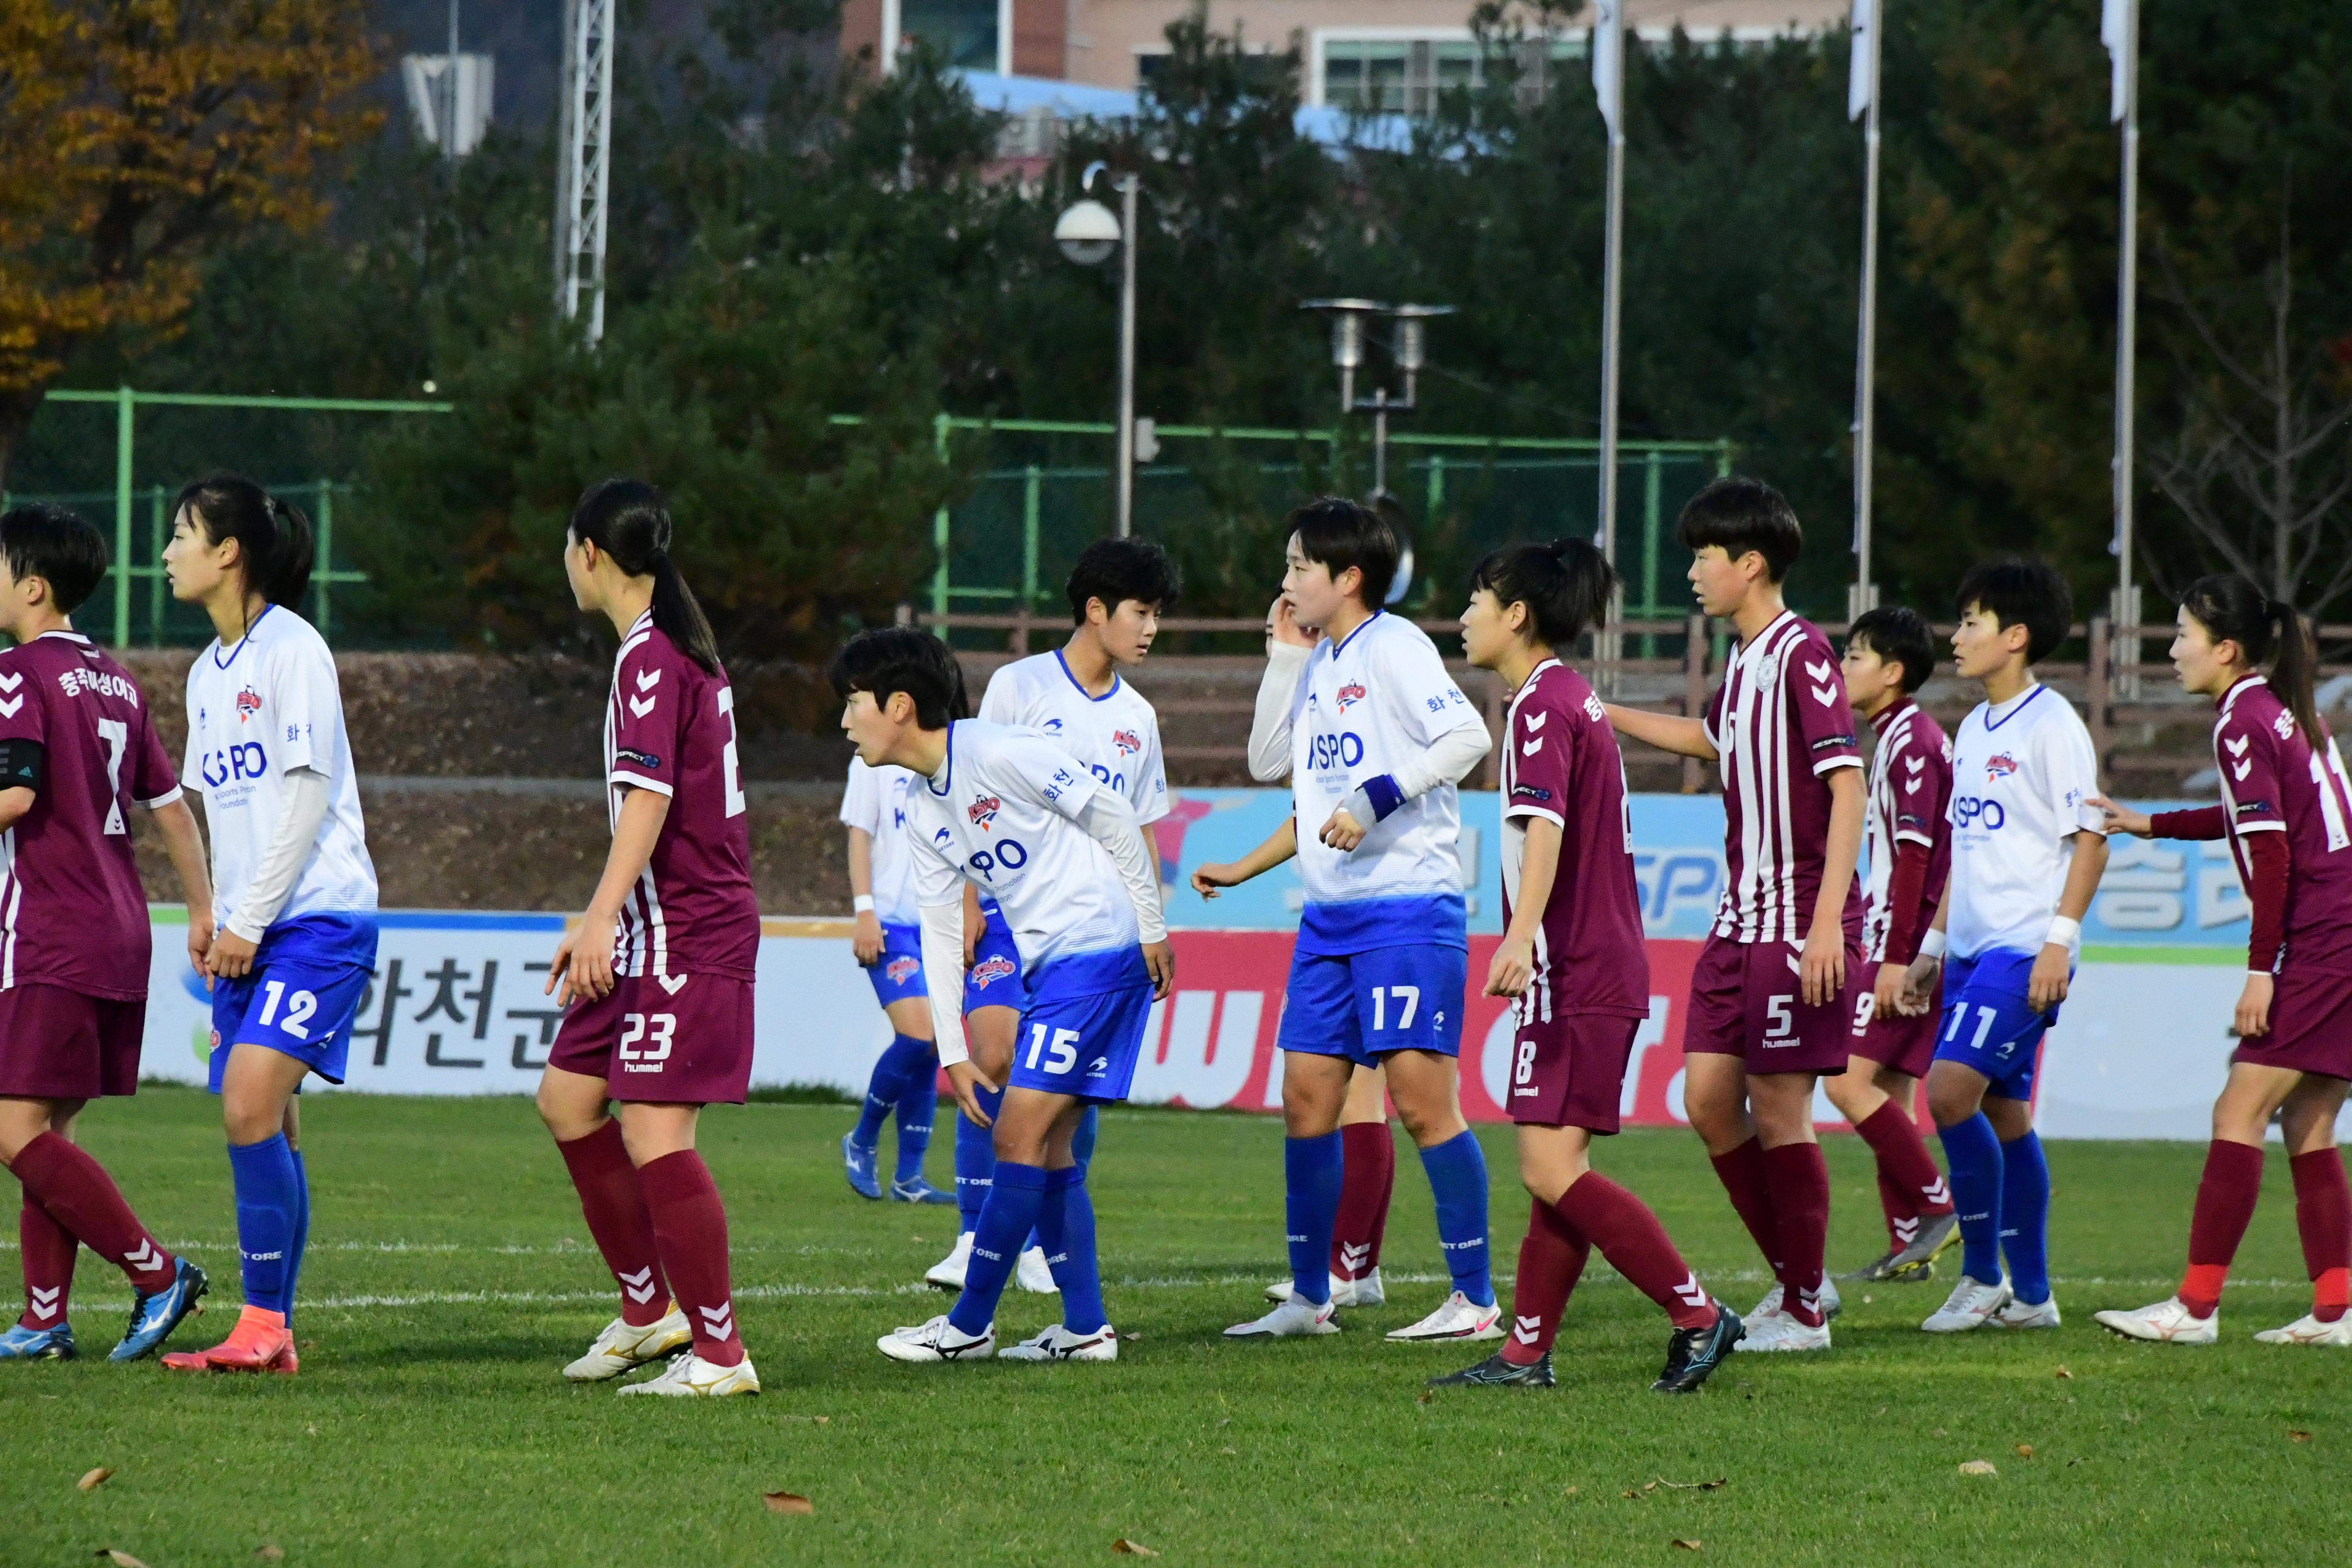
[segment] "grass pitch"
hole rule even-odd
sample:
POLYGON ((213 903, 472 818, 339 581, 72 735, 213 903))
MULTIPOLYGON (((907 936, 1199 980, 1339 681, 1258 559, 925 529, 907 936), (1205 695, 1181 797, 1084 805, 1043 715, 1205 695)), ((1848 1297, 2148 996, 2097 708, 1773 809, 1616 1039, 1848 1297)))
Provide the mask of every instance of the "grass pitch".
MULTIPOLYGON (((154 1566, 251 1563, 266 1543, 290 1563, 1075 1563, 1105 1560, 1122 1538, 1180 1563, 1591 1563, 1719 1562, 2154 1563, 2331 1561, 2343 1552, 2352 1356, 2250 1342, 2305 1308, 2284 1160, 2276 1157, 2211 1349, 2125 1345, 2089 1323, 2092 1310, 2158 1299, 2174 1284, 2201 1151, 2191 1144, 2053 1144, 2054 1258, 2067 1325, 2058 1332, 1930 1338, 1916 1331, 1957 1268, 1929 1287, 1852 1287, 1828 1356, 1737 1356, 1698 1398, 1650 1395, 1666 1333, 1662 1315, 1594 1259, 1559 1343, 1559 1389, 1422 1392, 1423 1379, 1490 1348, 1407 1349, 1381 1340, 1441 1298, 1428 1191, 1405 1148, 1386 1250, 1392 1306, 1346 1315, 1348 1332, 1306 1342, 1229 1343, 1221 1328, 1259 1310, 1258 1287, 1283 1270, 1278 1120, 1142 1110, 1107 1113, 1095 1173, 1108 1300, 1125 1341, 1117 1366, 902 1366, 879 1357, 873 1338, 945 1307, 913 1283, 952 1239, 953 1210, 866 1204, 847 1192, 835 1152, 847 1108, 771 1103, 709 1113, 702 1144, 730 1205, 740 1320, 766 1390, 757 1401, 625 1401, 558 1374, 612 1313, 612 1287, 588 1241, 562 1167, 526 1102, 315 1096, 304 1107, 315 1215, 297 1333, 306 1348, 299 1378, 195 1378, 104 1363, 129 1299, 120 1276, 84 1254, 74 1315, 85 1361, 0 1368, 8 1459, 0 1471, 0 1562, 66 1564, 113 1547, 154 1566), (763 1492, 810 1497, 811 1516, 771 1513, 763 1492), (99 1465, 115 1475, 86 1494, 75 1480, 99 1465), (1958 1475, 1970 1459, 1991 1460, 1996 1479, 1958 1475)), ((213 1271, 213 1310, 181 1329, 175 1346, 210 1343, 231 1321, 237 1292, 231 1197, 213 1100, 154 1088, 88 1114, 83 1134, 162 1236, 213 1271)), ((1762 1289, 1753 1253, 1688 1134, 1631 1132, 1603 1146, 1602 1167, 1648 1199, 1716 1290, 1744 1310, 1762 1289)), ((1881 1249, 1867 1151, 1834 1139, 1832 1266, 1850 1268, 1881 1249)), ((1498 1271, 1509 1273, 1523 1217, 1505 1130, 1487 1130, 1498 1271)), ((1009 1293, 1000 1329, 1010 1340, 1047 1321, 1051 1300, 1009 1293)))

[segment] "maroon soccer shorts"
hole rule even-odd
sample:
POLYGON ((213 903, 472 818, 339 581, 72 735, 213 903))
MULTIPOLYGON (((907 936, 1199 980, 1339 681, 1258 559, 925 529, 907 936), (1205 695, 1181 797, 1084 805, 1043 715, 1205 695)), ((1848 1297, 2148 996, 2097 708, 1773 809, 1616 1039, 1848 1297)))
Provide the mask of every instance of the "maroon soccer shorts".
POLYGON ((1742 1057, 1748 1074, 1795 1072, 1831 1074, 1843 1072, 1852 1047, 1852 1020, 1865 963, 1858 944, 1850 944, 1846 955, 1846 985, 1842 994, 1817 1007, 1804 1003, 1799 970, 1801 944, 1768 941, 1747 943, 1710 935, 1696 963, 1684 1036, 1685 1054, 1718 1054, 1742 1057))
POLYGON ((1857 993, 1849 1055, 1867 1058, 1889 1069, 1917 1079, 1925 1077, 1931 1064, 1943 1018, 1940 971, 1926 1012, 1915 1016, 1877 1013, 1873 987, 1877 965, 1872 964, 1861 985, 1852 988, 1857 993))
POLYGON ((616 1100, 688 1104, 741 1103, 746 1097, 753 1055, 753 984, 750 980, 704 973, 682 977, 622 976, 606 998, 577 1002, 568 1008, 550 1053, 549 1065, 569 1072, 606 1079, 609 1094, 616 1100))
POLYGON ((146 1001, 93 997, 58 986, 35 983, 0 989, 0 1097, 48 1100, 75 1100, 133 1095, 138 1083, 146 1001))
POLYGON ((2276 976, 2267 1034, 2240 1042, 2231 1061, 2315 1073, 2339 1079, 2352 1079, 2352 974, 2312 972, 2309 968, 2291 967, 2276 976))
POLYGON ((1602 1135, 1618 1132, 1623 1079, 1641 1020, 1616 1014, 1555 1015, 1550 1020, 1521 1020, 1515 1035, 1507 1102, 1510 1119, 1520 1125, 1574 1126, 1602 1135))

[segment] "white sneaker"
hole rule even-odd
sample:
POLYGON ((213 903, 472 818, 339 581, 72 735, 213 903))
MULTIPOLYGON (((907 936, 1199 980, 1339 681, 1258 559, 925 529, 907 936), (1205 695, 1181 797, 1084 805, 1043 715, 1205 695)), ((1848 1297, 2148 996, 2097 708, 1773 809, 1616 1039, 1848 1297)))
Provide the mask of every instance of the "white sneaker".
POLYGON ((1745 1333, 1733 1348, 1738 1352, 1801 1352, 1831 1349, 1832 1338, 1827 1318, 1819 1325, 1806 1325, 1786 1312, 1776 1312, 1759 1321, 1743 1320, 1745 1333))
POLYGON ((900 1327, 877 1341, 877 1348, 887 1357, 910 1363, 985 1359, 994 1352, 995 1335, 993 1323, 981 1336, 969 1336, 953 1327, 946 1314, 939 1315, 919 1325, 900 1327))
POLYGON ((601 1331, 584 1355, 563 1367, 563 1377, 575 1382, 604 1381, 686 1348, 691 1342, 691 1331, 685 1314, 673 1302, 669 1313, 650 1325, 632 1326, 617 1317, 601 1331))
POLYGON ((1000 1358, 1026 1362, 1068 1361, 1097 1362, 1115 1362, 1118 1358, 1118 1342, 1115 1331, 1108 1325, 1087 1335, 1076 1334, 1057 1324, 1049 1327, 1030 1339, 999 1352, 1000 1358))
MULTIPOLYGON (((1334 1307, 1365 1307, 1384 1304, 1385 1296, 1378 1268, 1351 1281, 1335 1274, 1328 1276, 1329 1300, 1334 1307)), ((1268 1300, 1277 1302, 1290 1300, 1293 1291, 1293 1280, 1285 1279, 1269 1284, 1263 1292, 1268 1300)))
POLYGON ((1502 1312, 1500 1303, 1480 1306, 1471 1302, 1464 1293, 1455 1289, 1439 1308, 1415 1324, 1388 1332, 1385 1339, 1393 1342, 1444 1342, 1497 1340, 1505 1336, 1500 1322, 1502 1312))
POLYGON ((1989 1326, 2009 1329, 2053 1329, 2061 1326, 2061 1314, 2053 1294, 2041 1303, 2025 1303, 2015 1299, 2012 1291, 2011 1299, 1989 1320, 1989 1326))
POLYGON ((1996 1283, 1983 1283, 1963 1274, 1944 1305, 1921 1323, 1924 1332, 1956 1332, 1969 1331, 1983 1325, 2011 1300, 2011 1287, 2005 1279, 1996 1283))
MULTIPOLYGON (((2110 1310, 2095 1312, 2093 1319, 2100 1325, 2126 1338, 2142 1341, 2191 1344, 2210 1344, 2218 1340, 2218 1309, 2210 1317, 2194 1317, 2177 1296, 2135 1310, 2110 1310)), ((2285 1331, 2268 1331, 2276 1334, 2285 1331)))
POLYGON ((2253 1337, 2258 1342, 2323 1347, 2352 1347, 2352 1312, 2331 1322, 2323 1322, 2308 1314, 2285 1327, 2258 1331, 2253 1337))
POLYGON ((965 1231, 960 1234, 949 1255, 928 1270, 924 1277, 925 1283, 943 1290, 961 1291, 964 1285, 974 1238, 974 1232, 965 1231))
POLYGON ((1285 1337, 1322 1335, 1340 1332, 1340 1327, 1334 1319, 1335 1308, 1328 1302, 1318 1305, 1293 1299, 1281 1302, 1259 1319, 1226 1328, 1226 1337, 1285 1337))
POLYGON ((673 1356, 665 1371, 654 1378, 624 1386, 617 1392, 623 1395, 647 1395, 718 1397, 740 1394, 759 1394, 761 1386, 749 1357, 732 1366, 719 1366, 688 1351, 673 1356))
MULTIPOLYGON (((1753 1323, 1762 1319, 1783 1315, 1784 1287, 1776 1282, 1750 1312, 1743 1317, 1743 1322, 1753 1323)), ((1825 1322, 1842 1313, 1843 1301, 1835 1283, 1825 1273, 1817 1301, 1825 1322)))
POLYGON ((1041 1247, 1032 1247, 1022 1252, 1017 1258, 1015 1277, 1019 1289, 1026 1292, 1039 1294, 1057 1294, 1058 1289, 1041 1247))

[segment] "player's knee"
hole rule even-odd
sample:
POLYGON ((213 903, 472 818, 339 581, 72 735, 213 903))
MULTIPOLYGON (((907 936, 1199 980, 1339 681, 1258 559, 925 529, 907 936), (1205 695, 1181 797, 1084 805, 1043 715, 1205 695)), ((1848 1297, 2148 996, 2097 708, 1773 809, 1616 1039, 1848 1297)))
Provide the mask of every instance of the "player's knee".
POLYGON ((1931 1079, 1928 1089, 1929 1112, 1939 1129, 1954 1126, 1973 1118, 1981 1108, 1981 1093, 1972 1086, 1946 1079, 1931 1079))

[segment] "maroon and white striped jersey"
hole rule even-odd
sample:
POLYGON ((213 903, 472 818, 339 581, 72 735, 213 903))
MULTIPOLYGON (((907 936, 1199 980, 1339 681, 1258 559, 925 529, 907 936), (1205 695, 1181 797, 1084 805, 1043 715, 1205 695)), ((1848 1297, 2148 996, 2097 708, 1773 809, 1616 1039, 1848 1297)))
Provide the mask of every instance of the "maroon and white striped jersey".
POLYGON ((1948 811, 1952 782, 1951 744, 1932 716, 1906 696, 1881 711, 1871 721, 1878 731, 1866 820, 1867 870, 1864 942, 1871 962, 1883 962, 1894 912, 1886 902, 1898 844, 1907 841, 1927 847, 1929 857, 1914 931, 1926 931, 1932 924, 1948 874, 1951 849, 1948 811))
POLYGON ((1502 867, 1507 928, 1517 901, 1528 817, 1543 817, 1561 826, 1562 837, 1556 878, 1536 936, 1533 984, 1520 1008, 1525 1022, 1591 1012, 1644 1018, 1649 1011, 1648 971, 1622 754, 1602 705, 1583 677, 1555 659, 1540 663, 1514 697, 1507 720, 1502 773, 1502 867))
POLYGON ((605 722, 605 758, 612 819, 616 827, 627 785, 669 796, 669 809, 648 864, 625 901, 615 940, 615 969, 618 973, 680 978, 704 973, 752 980, 761 930, 750 873, 747 804, 740 782, 732 692, 723 675, 707 672, 656 626, 649 612, 636 621, 620 647, 605 722))
POLYGON ((2226 834, 2242 886, 2252 887, 2252 868, 2243 842, 2248 834, 2272 830, 2287 834, 2290 866, 2283 963, 2335 973, 2352 971, 2352 784, 2331 734, 2307 739, 2286 706, 2260 676, 2248 676, 2222 696, 2213 736, 2226 834))
MULTIPOLYGON (((1836 656, 1822 631, 1792 612, 1787 610, 1736 651, 1704 718, 1706 737, 1718 753, 1725 793, 1727 881, 1713 930, 1717 936, 1744 942, 1805 941, 1820 889, 1831 810, 1830 773, 1863 763, 1836 656)), ((1843 905, 1848 942, 1859 942, 1862 900, 1850 892, 1843 905)))

